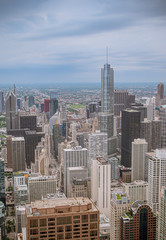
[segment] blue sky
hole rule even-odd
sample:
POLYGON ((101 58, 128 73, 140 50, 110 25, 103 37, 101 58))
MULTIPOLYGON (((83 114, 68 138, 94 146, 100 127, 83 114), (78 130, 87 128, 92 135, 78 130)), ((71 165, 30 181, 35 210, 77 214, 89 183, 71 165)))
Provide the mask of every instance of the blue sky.
POLYGON ((20 0, 0 0, 0 83, 13 84, 14 82, 17 84, 48 83, 50 84, 76 82, 100 82, 100 69, 106 61, 106 45, 109 49, 109 61, 115 72, 115 81, 120 82, 165 82, 166 78, 166 0, 160 0, 77 0, 30 0, 26 1, 20 0))

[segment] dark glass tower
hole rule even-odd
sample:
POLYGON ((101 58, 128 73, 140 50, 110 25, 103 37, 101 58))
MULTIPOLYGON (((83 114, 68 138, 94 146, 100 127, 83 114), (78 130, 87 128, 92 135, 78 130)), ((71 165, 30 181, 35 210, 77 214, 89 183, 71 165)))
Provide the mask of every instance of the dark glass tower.
POLYGON ((126 167, 131 167, 131 149, 132 143, 134 139, 140 138, 140 112, 135 110, 129 109, 127 109, 122 111, 122 132, 121 151, 121 164, 125 166, 126 167))

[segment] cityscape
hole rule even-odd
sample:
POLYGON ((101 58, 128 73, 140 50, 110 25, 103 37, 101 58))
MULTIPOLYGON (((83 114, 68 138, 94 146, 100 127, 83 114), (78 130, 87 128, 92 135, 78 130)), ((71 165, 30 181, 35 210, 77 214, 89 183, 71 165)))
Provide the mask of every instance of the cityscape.
POLYGON ((166 121, 165 42, 166 4, 164 0, 131 1, 99 0, 85 1, 73 0, 69 2, 65 0, 60 2, 51 0, 29 1, 10 0, 0 2, 0 27, 2 34, 0 48, 1 53, 0 62, 0 240, 107 240, 166 240, 166 121))

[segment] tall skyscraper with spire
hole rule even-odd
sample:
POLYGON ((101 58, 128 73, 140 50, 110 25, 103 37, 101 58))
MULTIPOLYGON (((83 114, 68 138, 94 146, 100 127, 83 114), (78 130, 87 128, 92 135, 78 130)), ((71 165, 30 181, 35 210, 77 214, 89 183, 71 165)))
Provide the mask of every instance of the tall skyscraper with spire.
POLYGON ((116 138, 113 133, 114 133, 114 71, 112 67, 111 68, 109 63, 108 65, 108 60, 107 62, 101 70, 101 112, 99 115, 99 121, 100 131, 102 132, 107 133, 108 143, 108 150, 107 152, 109 156, 114 155, 116 152, 117 139, 116 138))
MULTIPOLYGON (((6 114, 6 116, 7 132, 12 129, 15 129, 16 127, 16 96, 14 92, 9 89, 9 90, 5 98, 6 114)), ((16 92, 16 88, 14 91, 16 92)))

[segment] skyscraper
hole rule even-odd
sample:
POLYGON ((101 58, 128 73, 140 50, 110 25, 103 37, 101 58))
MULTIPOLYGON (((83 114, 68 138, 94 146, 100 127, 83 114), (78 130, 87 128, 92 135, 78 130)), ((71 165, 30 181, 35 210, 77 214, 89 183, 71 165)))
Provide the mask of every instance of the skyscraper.
POLYGON ((101 112, 99 115, 99 121, 100 131, 106 133, 107 133, 108 141, 108 149, 107 151, 108 155, 114 155, 116 152, 117 139, 116 138, 114 135, 114 73, 113 68, 110 67, 110 64, 106 63, 105 65, 104 63, 104 68, 101 69, 101 112))
POLYGON ((5 98, 6 113, 6 117, 7 131, 12 130, 10 129, 15 129, 16 127, 16 96, 10 89, 5 98))
POLYGON ((162 148, 166 148, 166 105, 162 105, 160 108, 160 112, 161 126, 161 144, 162 148))
POLYGON ((121 148, 121 152, 122 156, 121 163, 126 167, 131 167, 131 149, 132 141, 140 137, 140 112, 135 110, 129 109, 127 109, 122 111, 122 135, 121 148))

